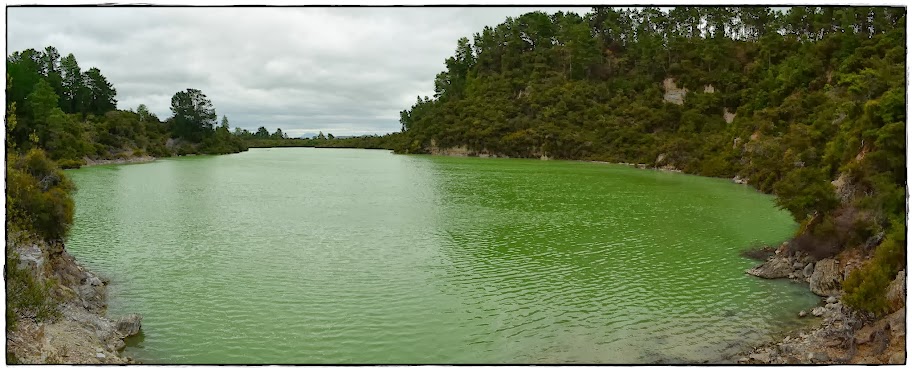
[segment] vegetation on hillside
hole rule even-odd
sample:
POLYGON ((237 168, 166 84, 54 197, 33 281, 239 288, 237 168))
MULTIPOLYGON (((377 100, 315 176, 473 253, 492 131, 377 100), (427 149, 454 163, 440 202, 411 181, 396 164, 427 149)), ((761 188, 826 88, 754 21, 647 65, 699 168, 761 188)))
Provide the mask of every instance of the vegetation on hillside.
POLYGON ((740 176, 761 191, 776 194, 778 206, 790 212, 801 227, 791 247, 823 259, 851 247, 876 257, 844 283, 848 301, 867 311, 884 312, 882 298, 887 284, 904 265, 905 257, 905 153, 905 8, 874 7, 799 7, 781 13, 765 7, 676 7, 664 12, 657 8, 623 9, 596 6, 588 14, 531 12, 457 41, 455 54, 446 60, 446 70, 436 75, 434 97, 419 97, 411 108, 401 112, 401 135, 392 146, 400 153, 426 153, 438 148, 464 146, 470 151, 520 157, 542 157, 640 163, 677 168, 689 173, 722 177, 740 176))
POLYGON ((6 93, 11 107, 15 107, 18 123, 13 127, 7 127, 8 134, 7 149, 12 145, 23 153, 36 148, 46 151, 49 157, 66 168, 77 167, 89 160, 126 158, 148 155, 156 157, 189 154, 214 154, 231 153, 247 150, 241 140, 229 133, 226 119, 222 126, 215 127, 215 111, 210 100, 199 90, 189 89, 175 93, 171 102, 172 117, 162 121, 142 103, 134 110, 116 110, 116 90, 97 67, 83 72, 72 53, 62 58, 56 48, 50 46, 41 51, 29 49, 12 53, 7 59, 8 80, 6 93))

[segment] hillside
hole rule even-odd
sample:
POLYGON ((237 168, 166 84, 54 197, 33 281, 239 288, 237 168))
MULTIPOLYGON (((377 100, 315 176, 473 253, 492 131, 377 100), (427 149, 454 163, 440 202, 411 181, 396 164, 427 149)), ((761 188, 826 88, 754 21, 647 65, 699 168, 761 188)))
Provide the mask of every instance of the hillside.
POLYGON ((447 69, 436 76, 434 97, 419 97, 414 106, 401 112, 402 133, 395 150, 402 153, 452 153, 550 159, 572 159, 638 163, 707 176, 738 178, 764 192, 776 194, 778 206, 790 212, 801 227, 789 246, 789 253, 803 253, 818 261, 850 250, 867 261, 844 280, 845 301, 856 309, 878 315, 895 311, 898 303, 886 301, 886 287, 905 266, 905 43, 905 9, 899 8, 851 7, 794 7, 782 14, 763 7, 676 7, 665 13, 654 7, 627 11, 598 6, 583 16, 572 13, 528 13, 457 41, 456 53, 446 60, 447 69))

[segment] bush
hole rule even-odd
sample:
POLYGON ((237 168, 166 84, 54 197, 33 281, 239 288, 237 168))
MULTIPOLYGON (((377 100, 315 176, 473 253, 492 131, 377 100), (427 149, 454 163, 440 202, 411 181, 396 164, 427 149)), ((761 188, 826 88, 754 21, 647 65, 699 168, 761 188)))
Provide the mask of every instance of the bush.
POLYGON ((57 318, 60 313, 57 307, 57 303, 49 294, 49 288, 50 282, 43 284, 36 279, 27 269, 18 267, 18 258, 14 252, 7 250, 7 255, 4 273, 7 296, 6 317, 8 330, 14 326, 19 318, 27 318, 38 322, 57 318))
POLYGON ((81 159, 73 160, 75 159, 62 159, 57 161, 58 165, 63 169, 72 169, 79 168, 84 165, 85 165, 85 161, 81 159))
POLYGON ((844 300, 848 306, 877 315, 882 315, 888 313, 890 309, 886 296, 888 286, 905 263, 905 228, 902 222, 894 222, 890 232, 882 243, 876 248, 874 257, 861 268, 853 271, 843 284, 845 292, 844 300))
POLYGON ((48 241, 61 240, 65 237, 72 223, 74 211, 74 204, 70 194, 75 190, 75 186, 57 165, 41 149, 33 149, 22 156, 12 154, 7 157, 7 176, 6 180, 7 192, 6 204, 7 220, 7 231, 14 229, 37 235, 48 241))

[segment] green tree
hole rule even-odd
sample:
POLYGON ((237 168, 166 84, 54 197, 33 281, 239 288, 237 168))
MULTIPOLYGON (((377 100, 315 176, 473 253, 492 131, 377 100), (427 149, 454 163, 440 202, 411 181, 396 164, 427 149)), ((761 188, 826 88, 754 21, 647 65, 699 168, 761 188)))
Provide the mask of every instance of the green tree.
POLYGON ((204 138, 212 134, 217 117, 211 102, 200 90, 194 89, 188 89, 174 94, 171 100, 171 110, 173 114, 172 118, 174 129, 174 134, 178 137, 194 142, 200 142, 204 138))
POLYGON ((107 112, 116 109, 116 90, 101 73, 99 69, 93 67, 84 74, 86 97, 86 108, 85 113, 97 115, 102 115, 107 112))
POLYGON ((87 93, 84 76, 78 63, 72 52, 62 59, 60 63, 62 74, 62 88, 63 94, 60 98, 61 100, 60 107, 67 113, 75 113, 83 111, 87 93))

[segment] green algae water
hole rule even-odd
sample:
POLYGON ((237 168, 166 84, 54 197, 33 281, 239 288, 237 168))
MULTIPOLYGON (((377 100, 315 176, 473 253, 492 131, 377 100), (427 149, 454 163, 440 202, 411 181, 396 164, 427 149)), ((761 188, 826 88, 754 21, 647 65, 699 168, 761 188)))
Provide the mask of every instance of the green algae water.
POLYGON ((124 353, 146 363, 214 364, 299 363, 600 363, 711 362, 723 360, 797 323, 796 312, 817 302, 805 287, 783 281, 766 281, 743 274, 754 263, 737 253, 753 244, 782 242, 796 229, 788 214, 775 208, 773 198, 723 180, 584 162, 408 156, 370 150, 275 148, 224 156, 166 159, 146 164, 91 167, 68 172, 77 184, 75 224, 67 248, 88 267, 110 278, 109 316, 138 312, 144 316, 142 335, 124 353))

